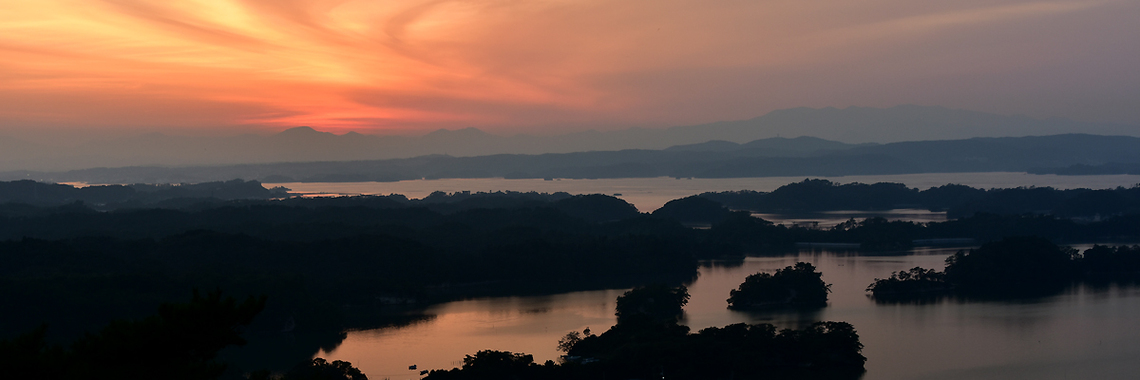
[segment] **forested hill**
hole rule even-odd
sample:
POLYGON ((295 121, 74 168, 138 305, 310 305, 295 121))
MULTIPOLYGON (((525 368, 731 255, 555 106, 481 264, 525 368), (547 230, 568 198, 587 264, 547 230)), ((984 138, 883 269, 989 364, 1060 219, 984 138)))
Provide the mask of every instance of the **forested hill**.
POLYGON ((346 182, 452 178, 631 178, 639 177, 716 178, 744 177, 878 175, 938 172, 1020 172, 1057 170, 1077 165, 1140 165, 1140 138, 1075 134, 1049 136, 986 138, 854 145, 803 137, 794 139, 774 138, 740 144, 724 141, 682 146, 661 150, 624 150, 532 155, 510 154, 469 157, 434 155, 403 159, 355 161, 296 162, 216 166, 95 168, 62 172, 34 172, 24 171, 0 173, 0 179, 29 179, 58 182, 116 183, 195 183, 243 178, 269 182, 346 182))
POLYGON ((37 206, 56 206, 78 202, 82 204, 94 205, 103 209, 163 205, 167 207, 175 206, 178 199, 202 199, 225 200, 248 199, 268 199, 287 196, 287 189, 281 188, 266 189, 259 181, 232 180, 189 184, 151 184, 103 185, 79 187, 67 184, 46 183, 29 180, 0 181, 0 203, 16 203, 37 206))
POLYGON ((733 209, 765 213, 794 213, 842 210, 885 210, 907 208, 946 212, 950 219, 971 216, 977 213, 1008 215, 1036 214, 1089 219, 1140 213, 1140 187, 1105 189, 1076 189, 1060 190, 1047 187, 1028 187, 997 189, 980 189, 962 185, 949 184, 922 190, 895 183, 883 183, 867 184, 857 183, 839 184, 828 180, 810 180, 785 185, 771 192, 747 191, 708 192, 698 195, 733 209))
MULTIPOLYGON (((266 332, 289 330, 319 335, 318 341, 304 343, 287 358, 307 360, 321 347, 336 347, 345 328, 362 328, 415 319, 429 303, 465 297, 627 287, 655 283, 678 285, 692 280, 700 259, 738 260, 745 254, 781 253, 796 249, 797 242, 844 243, 875 251, 900 251, 936 239, 990 241, 1008 236, 1040 235, 1057 242, 1134 241, 1140 238, 1138 214, 1110 215, 1098 221, 1078 221, 1053 215, 980 214, 940 223, 891 222, 880 218, 848 222, 828 230, 775 225, 702 196, 675 200, 652 214, 638 213, 632 205, 611 196, 525 193, 438 193, 421 200, 397 196, 258 199, 176 198, 155 204, 99 210, 84 202, 73 202, 54 206, 12 202, 0 203, 0 306, 17 313, 0 313, 0 340, 47 323, 51 339, 77 337, 116 318, 137 318, 152 312, 159 303, 183 300, 192 289, 222 289, 234 295, 269 295, 265 310, 249 328, 266 332), (687 228, 691 222, 707 223, 708 229, 687 228)), ((824 188, 818 195, 875 194, 862 186, 809 182, 795 186, 824 188)), ((1117 201, 1130 202, 1134 189, 1114 189, 1117 201)), ((233 186, 255 188, 247 181, 232 181, 233 186)), ((919 192, 886 184, 889 191, 919 192)), ((37 184, 68 192, 65 185, 37 184)))
MULTIPOLYGON (((9 216, 46 214, 58 210, 93 210, 170 209, 192 211, 235 206, 274 206, 397 208, 422 208, 446 214, 481 208, 554 208, 574 216, 596 221, 619 220, 637 215, 637 210, 621 199, 600 195, 572 195, 568 193, 503 192, 485 193, 458 192, 450 194, 437 191, 422 199, 412 199, 399 195, 306 199, 296 198, 285 188, 266 189, 260 182, 239 180, 175 185, 159 185, 149 184, 76 186, 28 181, 0 182, 0 214, 9 216)), ((743 210, 764 213, 805 213, 841 210, 885 210, 907 208, 946 212, 949 218, 967 217, 977 213, 1007 215, 1040 214, 1071 218, 1093 219, 1140 213, 1140 187, 1105 189, 1073 189, 1061 190, 1045 187, 982 189, 950 184, 924 189, 911 188, 899 183, 839 183, 818 179, 807 179, 782 186, 771 192, 745 190, 701 193, 698 198, 711 200, 713 205, 696 203, 690 198, 676 200, 657 213, 693 212, 702 215, 700 223, 711 223, 709 215, 720 215, 727 211, 709 212, 700 208, 743 210)))

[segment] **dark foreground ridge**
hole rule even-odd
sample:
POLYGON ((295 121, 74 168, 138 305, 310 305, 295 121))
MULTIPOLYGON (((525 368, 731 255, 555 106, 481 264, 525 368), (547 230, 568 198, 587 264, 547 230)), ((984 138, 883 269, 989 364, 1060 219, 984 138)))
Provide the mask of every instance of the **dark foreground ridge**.
POLYGON ((13 339, 0 341, 0 364, 6 378, 59 380, 68 379, 216 379, 228 369, 226 365, 215 360, 220 350, 228 346, 246 344, 240 333, 265 306, 265 298, 249 297, 240 303, 232 297, 222 298, 220 290, 201 296, 196 289, 189 303, 164 304, 158 307, 158 314, 135 320, 115 320, 95 334, 88 334, 66 346, 49 343, 45 338, 48 327, 44 326, 13 339))

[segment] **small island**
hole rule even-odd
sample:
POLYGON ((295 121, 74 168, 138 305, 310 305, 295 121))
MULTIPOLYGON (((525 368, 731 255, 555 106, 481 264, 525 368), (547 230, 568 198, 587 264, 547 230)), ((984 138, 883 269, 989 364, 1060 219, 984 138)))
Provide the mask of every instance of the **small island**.
POLYGON ((825 283, 822 279, 822 273, 818 272, 812 264, 798 261, 795 265, 778 270, 773 274, 761 272, 748 276, 738 289, 730 291, 730 297, 727 301, 731 309, 750 309, 793 306, 804 307, 821 307, 826 305, 828 295, 831 285, 825 283))

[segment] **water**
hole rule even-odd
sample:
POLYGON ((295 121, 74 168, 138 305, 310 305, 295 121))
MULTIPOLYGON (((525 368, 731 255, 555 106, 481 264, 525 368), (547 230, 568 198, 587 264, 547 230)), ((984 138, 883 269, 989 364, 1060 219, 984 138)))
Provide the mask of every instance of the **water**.
MULTIPOLYGON (((772 258, 747 258, 742 265, 730 266, 715 261, 703 264, 698 279, 688 286, 692 295, 683 323, 696 330, 735 323, 772 323, 780 327, 799 327, 818 320, 846 321, 854 325, 861 337, 868 358, 865 379, 1131 379, 1140 371, 1140 308, 1140 290, 1134 287, 1093 288, 1080 285, 1055 296, 1004 302, 964 302, 947 300, 930 304, 878 304, 867 297, 864 288, 875 279, 916 266, 942 269, 944 259, 957 249, 918 249, 901 256, 868 256, 842 251, 801 250, 798 254, 772 258), (827 308, 811 312, 746 312, 727 310, 725 299, 750 273, 780 269, 799 260, 816 264, 833 291, 827 308)), ((420 369, 448 369, 462 365, 463 355, 486 349, 531 353, 538 362, 557 358, 556 343, 563 334, 588 327, 599 334, 614 324, 615 299, 624 289, 528 297, 500 297, 445 303, 427 310, 435 317, 407 327, 351 332, 341 346, 317 354, 330 360, 349 360, 371 378, 416 379, 419 372, 407 369, 413 363, 420 369)))
MULTIPOLYGON (((876 304, 863 291, 872 281, 912 267, 943 268, 943 260, 956 249, 919 249, 902 256, 862 256, 852 252, 804 250, 795 255, 775 258, 750 258, 737 267, 714 262, 701 266, 699 279, 689 285, 692 296, 683 322, 695 330, 734 323, 773 323, 780 327, 799 327, 820 319, 853 323, 860 335, 868 358, 865 380, 894 379, 1132 379, 1140 369, 1140 291, 1134 287, 1095 288, 1079 286, 1050 297, 1004 302, 962 302, 947 300, 930 304, 876 304), (727 310, 726 297, 749 274, 777 269, 805 260, 817 266, 833 289, 828 307, 812 312, 744 312, 727 310)), ((534 297, 498 297, 446 303, 427 308, 430 318, 409 326, 350 332, 341 345, 316 355, 331 360, 348 360, 374 379, 419 379, 419 371, 407 369, 414 364, 420 369, 448 369, 462 365, 462 356, 486 349, 531 353, 538 362, 557 359, 556 343, 562 335, 589 327, 598 334, 613 326, 615 301, 625 288, 534 297)), ((643 178, 634 179, 554 180, 464 179, 350 183, 296 183, 268 184, 314 194, 401 194, 419 199, 435 191, 521 191, 617 194, 643 212, 653 211, 667 201, 704 192, 743 190, 770 191, 804 177, 770 177, 766 178, 701 179, 643 178)), ((841 183, 897 182, 921 189, 953 183, 982 188, 1048 186, 1061 189, 1129 187, 1140 182, 1138 175, 1084 176, 1033 175, 1022 173, 940 173, 932 174, 833 177, 825 179, 841 183)), ((823 227, 854 217, 882 216, 897 220, 942 221, 946 214, 917 210, 896 210, 889 214, 867 215, 836 212, 813 215, 760 215, 766 219, 785 222, 816 221, 823 227)))
POLYGON ((889 221, 904 221, 924 223, 933 222, 942 222, 947 220, 947 213, 943 211, 939 212, 920 209, 895 209, 891 210, 863 211, 843 210, 839 211, 809 212, 790 214, 752 213, 752 215, 774 223, 790 226, 795 225, 812 228, 829 229, 852 218, 858 221, 874 217, 881 217, 889 221))
MULTIPOLYGON (((634 205, 642 212, 651 212, 671 200, 707 192, 734 191, 740 190, 771 191, 786 184, 802 181, 806 177, 776 177, 709 179, 679 179, 661 177, 655 178, 593 179, 563 179, 548 181, 540 179, 504 179, 500 178, 420 180, 389 182, 295 183, 266 183, 267 187, 284 186, 296 192, 315 195, 402 194, 411 198, 423 198, 435 191, 453 192, 464 191, 479 192, 508 191, 553 193, 561 191, 573 194, 599 194, 616 195, 634 205)), ((863 183, 890 182, 901 183, 913 188, 926 189, 952 183, 981 188, 1006 188, 1024 186, 1048 186, 1060 189, 1085 188, 1101 189, 1121 186, 1130 187, 1140 182, 1140 175, 1111 175, 1077 176, 1037 175, 1024 173, 994 172, 990 173, 936 173, 893 175, 818 177, 840 183, 858 182, 863 183)))

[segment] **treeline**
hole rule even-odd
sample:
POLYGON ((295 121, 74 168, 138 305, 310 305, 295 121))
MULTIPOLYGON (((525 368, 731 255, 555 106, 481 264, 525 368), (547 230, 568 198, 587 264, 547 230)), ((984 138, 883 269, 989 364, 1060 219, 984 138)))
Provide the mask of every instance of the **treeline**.
MULTIPOLYGON (((484 233, 490 230, 556 230, 576 234, 601 235, 644 234, 686 239, 721 252, 742 247, 752 252, 786 249, 799 242, 862 243, 867 249, 907 248, 913 240, 963 238, 987 241, 1009 236, 1030 235, 1048 236, 1058 242, 1087 241, 1124 241, 1140 235, 1140 213, 1133 212, 1133 200, 1140 188, 1105 190, 1054 190, 1047 188, 986 190, 950 185, 921 192, 895 184, 837 185, 822 180, 811 180, 782 187, 771 193, 754 193, 759 198, 792 196, 817 200, 826 207, 847 207, 838 195, 850 190, 860 195, 871 189, 893 189, 908 193, 929 194, 952 187, 984 197, 996 206, 981 208, 991 210, 1021 202, 1041 204, 1030 193, 1055 200, 1072 195, 1064 204, 1076 204, 1100 194, 1116 200, 1104 204, 1116 207, 1116 212, 1102 214, 1100 219, 1069 218, 1057 213, 976 213, 939 223, 915 223, 874 218, 843 223, 828 231, 775 225, 729 209, 742 206, 730 198, 726 204, 706 195, 673 200, 650 215, 642 214, 625 201, 609 196, 504 192, 490 193, 436 193, 422 199, 408 199, 402 195, 225 201, 214 198, 181 198, 169 204, 101 211, 85 202, 45 207, 13 202, 0 204, 0 239, 38 238, 51 240, 96 236, 132 239, 161 238, 194 230, 202 230, 247 235, 272 240, 303 241, 380 234, 412 239, 445 249, 466 249, 485 246, 509 237, 484 233), (676 223, 711 225, 709 230, 693 231, 676 223)), ((800 202, 787 198, 793 208, 820 207, 800 202)), ((893 191, 884 191, 882 198, 896 197, 893 191)), ((731 198, 743 193, 717 193, 731 198)))
MULTIPOLYGON (((921 190, 896 183, 842 184, 820 179, 806 179, 802 182, 787 184, 767 193, 747 190, 705 193, 698 195, 734 210, 744 210, 763 213, 788 213, 845 210, 886 210, 904 208, 915 208, 946 212, 951 219, 986 213, 1005 215, 1043 214, 1069 218, 1105 217, 1140 213, 1140 187, 1105 189, 1076 189, 1060 190, 1047 187, 1027 187, 996 189, 982 189, 952 184, 921 190)), ((235 200, 261 200, 289 198, 288 188, 265 189, 258 181, 236 180, 190 184, 150 184, 75 186, 22 180, 0 183, 0 205, 9 203, 45 207, 75 206, 79 205, 104 211, 108 210, 138 208, 186 209, 205 205, 214 206, 235 200)), ((578 199, 576 204, 554 204, 563 211, 576 212, 583 207, 600 206, 597 202, 589 203, 563 192, 549 194, 511 192, 490 193, 459 192, 451 194, 436 192, 422 199, 409 199, 401 195, 367 197, 358 203, 380 208, 421 207, 444 213, 477 208, 501 208, 538 207, 569 199, 578 199)), ((637 210, 612 202, 608 206, 594 207, 592 211, 615 212, 591 217, 614 220, 631 216, 637 210)), ((704 215, 701 220, 715 220, 723 215, 704 215)), ((318 201, 305 205, 321 205, 318 201)), ((286 204, 298 204, 297 199, 286 204)))
MULTIPOLYGON (((432 302, 475 296, 629 287, 647 283, 681 284, 693 279, 700 259, 787 252, 801 242, 861 243, 865 249, 902 250, 922 239, 970 238, 983 242, 1019 235, 1049 236, 1054 242, 1130 240, 1140 238, 1140 215, 1124 215, 1086 224, 1051 215, 1009 215, 981 214, 948 222, 923 224, 872 219, 844 223, 831 230, 821 230, 775 225, 702 197, 675 201, 653 214, 639 214, 632 205, 610 196, 524 193, 437 193, 417 201, 398 196, 265 199, 178 198, 167 203, 107 210, 85 202, 51 206, 9 202, 0 207, 0 308, 19 313, 0 313, 0 339, 49 323, 48 340, 74 338, 116 319, 143 317, 161 303, 181 300, 190 288, 221 289, 236 295, 268 295, 265 310, 250 327, 253 332, 316 332, 304 356, 338 344, 343 329, 410 322, 418 309, 432 302), (694 215, 711 221, 707 230, 685 227, 694 215)), ((234 186, 251 186, 242 180, 234 186)))
POLYGON ((108 209, 138 207, 177 207, 183 204, 177 200, 194 199, 203 200, 266 199, 287 196, 288 189, 280 188, 266 189, 259 181, 236 180, 185 184, 154 184, 100 185, 77 187, 71 185, 40 182, 30 180, 0 181, 0 203, 15 203, 39 206, 58 206, 67 204, 78 203, 97 207, 104 210, 108 209))
POLYGON ((88 208, 101 211, 124 209, 199 209, 216 207, 238 200, 278 200, 280 204, 310 207, 358 205, 373 208, 421 207, 442 213, 448 213, 479 208, 516 208, 550 206, 592 219, 622 219, 637 213, 636 208, 617 199, 592 196, 577 197, 565 192, 547 193, 504 191, 489 193, 472 193, 467 191, 451 193, 435 192, 421 199, 410 199, 402 195, 356 197, 350 202, 340 198, 327 202, 317 199, 296 199, 289 188, 277 187, 266 189, 259 181, 235 179, 226 181, 174 184, 145 184, 76 186, 27 180, 11 181, 0 181, 0 207, 4 207, 9 215, 23 212, 50 211, 52 207, 88 208))
POLYGON ((896 272, 886 279, 878 279, 866 289, 877 298, 883 300, 919 298, 951 294, 972 297, 1002 297, 1053 294, 1074 281, 1101 284, 1112 282, 1133 282, 1140 279, 1140 246, 1123 246, 1113 247, 1097 245, 1081 253, 1074 249, 1057 245, 1047 239, 1039 237, 1012 237, 983 244, 979 248, 960 251, 948 257, 944 272, 918 267, 902 272, 896 272))
POLYGON ((233 297, 222 297, 220 292, 211 292, 202 297, 196 289, 189 303, 168 303, 158 306, 158 314, 136 319, 119 319, 108 324, 96 333, 88 334, 67 344, 53 344, 44 338, 48 329, 46 325, 12 339, 0 339, 0 362, 6 378, 59 380, 68 379, 215 379, 226 373, 227 365, 217 360, 218 352, 230 345, 239 346, 247 343, 241 336, 243 328, 249 325, 265 305, 265 298, 248 297, 240 303, 233 297))
POLYGON ((212 291, 203 296, 195 289, 189 303, 161 303, 157 313, 139 319, 116 319, 95 332, 66 343, 54 343, 46 339, 47 324, 10 339, 0 339, 0 363, 6 378, 58 380, 73 379, 116 379, 120 380, 169 379, 202 380, 214 379, 287 380, 367 380, 366 376, 349 363, 341 361, 328 362, 321 358, 310 359, 312 354, 293 359, 288 371, 278 371, 277 375, 265 368, 252 370, 237 368, 221 358, 224 350, 245 346, 248 342, 243 335, 266 303, 265 297, 248 297, 240 303, 232 296, 222 297, 221 291, 212 291))
POLYGON ((798 243, 833 243, 854 244, 861 250, 895 251, 908 249, 918 245, 930 244, 937 245, 944 239, 953 245, 965 242, 981 243, 1011 236, 1039 235, 1061 243, 1098 241, 1103 242, 1128 242, 1140 237, 1140 215, 1119 216, 1097 222, 1083 223, 1050 215, 1013 215, 977 214, 973 216, 944 222, 920 223, 901 221, 888 221, 882 218, 869 218, 862 221, 849 220, 830 229, 815 229, 778 225, 750 216, 745 212, 735 212, 706 231, 708 239, 723 245, 738 247, 745 252, 755 253, 780 252, 796 248, 798 243))
POLYGON ((429 196, 447 213, 385 197, 358 197, 227 202, 184 209, 129 209, 101 212, 78 206, 46 208, 9 204, 0 207, 0 258, 7 264, 0 268, 0 307, 25 309, 24 313, 3 313, 4 329, 25 330, 46 319, 61 326, 53 331, 80 332, 123 314, 139 315, 195 286, 271 296, 265 315, 281 324, 290 319, 301 329, 336 329, 373 322, 351 320, 353 307, 376 307, 380 304, 434 301, 466 296, 630 286, 651 280, 680 283, 695 275, 698 259, 787 252, 803 242, 856 243, 873 250, 903 250, 924 239, 968 238, 983 242, 1024 235, 1048 236, 1055 242, 1132 240, 1140 237, 1140 216, 1122 216, 1088 224, 1050 216, 1004 216, 985 214, 946 222, 925 224, 869 219, 822 230, 777 225, 711 203, 725 218, 706 229, 690 229, 666 214, 640 215, 629 204, 609 196, 462 194, 429 196), (80 311, 89 318, 78 321, 67 317, 80 311))
POLYGON ((249 328, 274 340, 274 332, 296 333, 304 345, 270 368, 289 368, 297 358, 314 354, 321 347, 332 350, 343 337, 342 330, 412 322, 429 303, 474 296, 545 293, 575 290, 628 287, 647 282, 683 283, 695 277, 698 257, 738 254, 729 247, 705 246, 694 231, 673 221, 641 215, 629 204, 612 197, 521 194, 468 195, 435 195, 413 207, 395 197, 358 197, 198 203, 181 209, 138 208, 99 212, 81 205, 42 207, 11 203, 0 206, 0 261, 0 308, 21 313, 0 313, 0 338, 26 332, 46 322, 48 341, 70 340, 116 319, 143 317, 160 303, 180 300, 190 288, 223 289, 234 295, 268 295, 265 310, 249 328))
POLYGON ((783 186, 771 192, 739 191, 704 193, 700 196, 720 203, 732 209, 766 213, 786 213, 840 210, 884 210, 904 208, 913 208, 947 212, 947 216, 952 219, 983 213, 1007 215, 1034 214, 1045 214, 1068 218, 1123 215, 1140 213, 1140 187, 1105 189, 1101 190, 1081 189, 1060 190, 1047 187, 1024 187, 987 190, 952 184, 920 190, 896 183, 883 183, 867 184, 857 183, 841 184, 819 179, 805 179, 804 181, 783 186))
POLYGON ((409 210, 267 206, 263 208, 213 210, 198 212, 167 211, 157 212, 55 214, 39 222, 49 233, 54 221, 64 223, 73 218, 70 233, 92 232, 101 236, 54 239, 21 238, 0 242, 0 254, 6 265, 0 268, 0 301, 13 308, 34 305, 23 313, 4 313, 2 326, 27 328, 45 319, 67 326, 78 311, 98 325, 126 310, 150 310, 155 300, 164 300, 193 286, 272 296, 267 314, 294 320, 299 329, 343 328, 340 305, 374 306, 379 298, 389 303, 426 302, 466 296, 629 286, 648 280, 679 282, 693 278, 699 257, 721 254, 692 236, 692 231, 668 221, 642 217, 605 224, 591 223, 551 209, 481 209, 445 215, 421 209, 409 210))
POLYGON ((515 244, 529 240, 590 241, 579 236, 612 238, 622 236, 645 236, 686 242, 698 257, 712 257, 743 252, 761 253, 792 249, 798 242, 859 243, 868 249, 901 249, 910 247, 915 240, 965 238, 982 242, 1010 236, 1029 235, 1048 236, 1056 242, 1095 241, 1126 241, 1140 236, 1140 214, 1117 216, 1094 222, 1081 222, 1052 215, 1008 215, 980 214, 939 223, 916 223, 872 218, 861 221, 852 220, 827 230, 776 225, 742 212, 731 212, 715 202, 706 202, 700 213, 717 215, 707 230, 692 230, 678 223, 689 221, 687 212, 668 213, 674 209, 669 204, 651 215, 640 214, 628 203, 606 195, 576 196, 548 202, 536 201, 522 197, 512 201, 507 193, 484 199, 480 197, 437 205, 414 206, 384 197, 359 197, 206 203, 183 209, 130 209, 100 212, 78 205, 44 208, 15 204, 0 205, 0 239, 13 240, 27 238, 55 240, 97 236, 124 239, 159 239, 197 230, 243 235, 273 241, 315 241, 375 235, 391 236, 414 241, 450 252, 469 252, 506 243, 515 244))
POLYGON ((826 306, 831 284, 825 283, 822 279, 822 273, 818 272, 812 264, 798 261, 795 265, 786 267, 773 273, 760 272, 747 276, 742 284, 736 289, 730 291, 730 296, 727 301, 730 309, 760 309, 785 307, 816 308, 826 306))
POLYGON ((657 285, 635 288, 618 297, 616 310, 617 324, 601 334, 570 332, 558 344, 566 354, 561 363, 547 362, 541 365, 535 363, 531 355, 510 352, 485 350, 465 357, 462 368, 430 371, 425 380, 507 379, 591 379, 620 378, 719 379, 750 378, 789 379, 856 379, 862 376, 866 359, 860 352, 863 347, 853 326, 844 322, 818 322, 798 330, 788 329, 778 330, 771 324, 738 324, 703 329, 691 334, 689 327, 677 322, 689 297, 686 288, 657 285))

